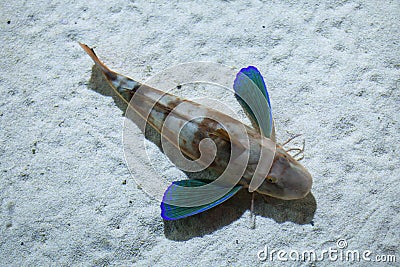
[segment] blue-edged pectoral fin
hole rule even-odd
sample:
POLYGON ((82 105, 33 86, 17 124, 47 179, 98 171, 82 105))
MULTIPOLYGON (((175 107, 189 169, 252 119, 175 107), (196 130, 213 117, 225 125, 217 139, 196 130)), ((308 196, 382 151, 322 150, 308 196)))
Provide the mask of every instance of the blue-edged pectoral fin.
POLYGON ((258 69, 250 65, 249 67, 241 69, 237 75, 233 87, 239 102, 248 115, 253 125, 257 126, 261 133, 263 135, 268 138, 274 138, 275 134, 270 101, 268 92, 263 78, 258 69))
POLYGON ((162 200, 161 205, 161 215, 163 219, 168 220, 175 220, 191 216, 202 212, 210 209, 222 203, 230 198, 238 192, 242 187, 241 185, 236 185, 227 193, 220 198, 207 204, 193 207, 184 207, 176 206, 168 204, 169 200, 186 198, 189 200, 191 196, 187 194, 187 190, 182 190, 182 188, 193 187, 197 187, 207 185, 213 181, 201 180, 182 180, 173 182, 168 188, 164 194, 163 202, 162 200), (183 192, 186 192, 184 196, 182 196, 183 192))

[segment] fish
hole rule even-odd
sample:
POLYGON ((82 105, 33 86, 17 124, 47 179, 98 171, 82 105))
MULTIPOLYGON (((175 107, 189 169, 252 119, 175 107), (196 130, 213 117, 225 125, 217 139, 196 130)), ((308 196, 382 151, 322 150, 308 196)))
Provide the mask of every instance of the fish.
POLYGON ((161 210, 161 215, 164 220, 176 220, 188 217, 210 209, 226 201, 242 189, 247 188, 250 193, 255 193, 285 200, 301 199, 308 195, 312 186, 312 175, 276 141, 274 124, 269 94, 263 77, 256 67, 250 66, 241 69, 233 82, 233 87, 236 98, 245 111, 251 122, 252 126, 247 125, 217 110, 154 88, 112 70, 99 60, 93 49, 83 43, 79 43, 101 71, 107 81, 121 99, 127 103, 144 121, 158 132, 163 139, 174 147, 178 153, 169 153, 173 155, 181 153, 185 167, 191 168, 187 163, 209 168, 216 176, 202 179, 191 179, 175 181, 166 189, 160 206, 161 210))

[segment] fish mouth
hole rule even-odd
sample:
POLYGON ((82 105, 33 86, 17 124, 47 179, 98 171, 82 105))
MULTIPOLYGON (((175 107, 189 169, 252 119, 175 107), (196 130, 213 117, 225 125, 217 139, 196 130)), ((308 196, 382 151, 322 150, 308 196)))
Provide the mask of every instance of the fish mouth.
POLYGON ((301 199, 305 197, 309 194, 310 191, 297 191, 291 190, 289 193, 287 190, 281 189, 281 193, 277 193, 273 192, 270 190, 257 190, 257 192, 261 194, 270 196, 271 197, 283 200, 296 200, 301 199))
POLYGON ((284 199, 283 193, 283 189, 274 184, 268 184, 268 186, 262 186, 255 191, 261 194, 266 195, 279 199, 284 199))

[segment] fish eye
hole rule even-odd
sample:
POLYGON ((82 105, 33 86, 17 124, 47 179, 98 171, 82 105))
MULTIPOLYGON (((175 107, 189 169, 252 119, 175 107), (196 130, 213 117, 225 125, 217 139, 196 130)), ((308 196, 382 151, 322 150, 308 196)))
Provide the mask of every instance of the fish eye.
POLYGON ((269 183, 276 183, 277 181, 277 179, 275 177, 269 176, 268 175, 267 180, 269 183))
POLYGON ((279 162, 283 163, 287 162, 287 157, 285 154, 283 157, 279 157, 279 162))

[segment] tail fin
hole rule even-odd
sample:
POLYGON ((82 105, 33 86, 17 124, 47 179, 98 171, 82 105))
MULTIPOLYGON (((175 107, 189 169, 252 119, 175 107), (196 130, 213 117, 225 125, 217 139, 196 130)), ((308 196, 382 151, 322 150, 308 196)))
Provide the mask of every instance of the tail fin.
POLYGON ((99 59, 95 53, 94 50, 89 47, 85 44, 79 42, 79 44, 92 59, 95 63, 104 73, 107 77, 107 79, 110 75, 110 78, 114 78, 115 80, 116 73, 110 69, 102 62, 99 59))
POLYGON ((142 85, 140 83, 126 76, 117 73, 108 68, 104 63, 99 60, 93 49, 92 49, 85 44, 79 42, 79 44, 92 59, 95 63, 101 70, 113 89, 114 89, 123 100, 129 104, 130 98, 137 88, 138 88, 142 85), (130 97, 125 94, 127 91, 131 92, 130 97))

